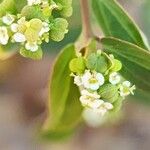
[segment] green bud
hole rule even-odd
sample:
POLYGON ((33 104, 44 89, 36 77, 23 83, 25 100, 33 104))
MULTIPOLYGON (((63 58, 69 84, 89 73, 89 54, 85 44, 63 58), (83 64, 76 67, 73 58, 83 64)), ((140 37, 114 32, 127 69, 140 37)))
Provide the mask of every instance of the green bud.
POLYGON ((113 61, 114 64, 111 70, 115 72, 120 71, 122 67, 122 64, 119 60, 115 59, 113 61))
POLYGON ((41 20, 45 20, 45 17, 40 7, 41 6, 25 6, 22 10, 21 12, 22 16, 25 16, 27 20, 30 20, 34 18, 37 18, 41 20))
POLYGON ((90 54, 87 58, 87 60, 86 65, 88 69, 98 71, 96 72, 104 73, 109 69, 110 65, 110 61, 103 53, 101 54, 97 53, 94 53, 90 54))
POLYGON ((99 92, 98 90, 98 94, 100 94, 101 98, 111 103, 115 102, 118 98, 119 94, 118 93, 118 87, 114 85, 107 83, 109 84, 106 84, 100 87, 99 92))
POLYGON ((84 72, 85 68, 85 61, 83 57, 77 57, 79 58, 75 58, 70 61, 69 67, 72 72, 81 74, 82 73, 84 72))
POLYGON ((66 19, 61 18, 58 18, 54 19, 54 20, 51 27, 50 34, 50 38, 55 41, 59 42, 60 41, 64 38, 64 35, 68 32, 67 27, 68 27, 68 23, 66 19))
POLYGON ((42 57, 43 53, 41 47, 40 49, 40 46, 38 50, 34 52, 27 50, 26 49, 22 47, 20 50, 20 54, 24 57, 29 58, 36 60, 42 59, 42 57))

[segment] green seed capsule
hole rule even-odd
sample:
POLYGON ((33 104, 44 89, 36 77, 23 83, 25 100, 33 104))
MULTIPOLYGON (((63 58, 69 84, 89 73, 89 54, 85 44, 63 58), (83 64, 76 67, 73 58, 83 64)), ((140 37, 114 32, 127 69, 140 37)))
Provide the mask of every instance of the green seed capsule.
POLYGON ((41 6, 25 6, 22 10, 21 12, 22 16, 25 16, 27 20, 32 20, 30 19, 37 18, 43 20, 45 20, 45 17, 43 13, 41 8, 39 7, 41 6))
POLYGON ((106 84, 100 87, 100 88, 98 92, 100 94, 101 98, 111 103, 115 102, 118 98, 119 94, 118 93, 118 87, 114 85, 107 83, 109 84, 106 84))
POLYGON ((63 36, 67 33, 68 29, 67 31, 68 24, 67 20, 62 18, 57 18, 54 20, 53 21, 50 32, 50 38, 55 41, 59 42, 60 41, 65 37, 63 36))
POLYGON ((101 73, 105 73, 110 67, 110 61, 105 55, 104 56, 102 52, 102 54, 96 53, 92 53, 92 54, 88 56, 86 64, 87 68, 91 70, 94 70, 101 73))
POLYGON ((72 72, 80 74, 84 72, 85 68, 85 61, 83 57, 80 57, 72 59, 69 65, 69 67, 72 72))

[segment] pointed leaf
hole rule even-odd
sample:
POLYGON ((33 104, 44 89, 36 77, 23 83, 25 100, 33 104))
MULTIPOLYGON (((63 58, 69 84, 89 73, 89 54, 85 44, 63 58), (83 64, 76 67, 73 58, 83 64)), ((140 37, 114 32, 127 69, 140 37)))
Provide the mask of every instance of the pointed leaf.
POLYGON ((132 81, 138 87, 141 89, 149 91, 150 89, 150 53, 147 51, 135 45, 125 41, 114 38, 102 38, 101 41, 103 48, 107 51, 114 54, 121 62, 122 60, 123 68, 121 71, 122 75, 127 79, 132 81))
POLYGON ((63 137, 67 135, 72 132, 75 126, 79 123, 81 115, 82 109, 81 105, 79 101, 79 97, 80 93, 79 94, 79 89, 74 85, 72 77, 70 76, 69 63, 72 59, 76 57, 75 52, 75 48, 72 44, 64 49, 58 57, 55 63, 52 75, 51 84, 50 82, 49 105, 49 115, 47 120, 44 126, 43 133, 43 135, 50 138, 54 138, 63 137))
POLYGON ((143 48, 148 49, 149 49, 149 47, 145 38, 143 34, 134 22, 119 4, 114 0, 94 0, 92 1, 93 11, 100 26, 102 30, 106 36, 111 36, 125 40, 135 44, 143 48))

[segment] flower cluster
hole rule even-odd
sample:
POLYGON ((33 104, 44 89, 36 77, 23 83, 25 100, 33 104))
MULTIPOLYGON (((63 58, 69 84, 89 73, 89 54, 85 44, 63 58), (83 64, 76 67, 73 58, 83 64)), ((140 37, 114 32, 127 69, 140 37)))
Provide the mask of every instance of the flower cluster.
POLYGON ((29 21, 27 21, 25 17, 18 18, 10 14, 6 14, 8 15, 2 17, 2 22, 6 25, 0 26, 0 44, 5 45, 7 45, 9 41, 13 43, 19 43, 27 50, 34 52, 38 50, 39 49, 39 45, 41 44, 43 40, 47 42, 49 41, 49 30, 50 30, 48 22, 43 22, 39 19, 32 19, 29 21))
POLYGON ((74 83, 79 87, 81 95, 80 97, 80 101, 83 107, 85 108, 84 111, 90 110, 91 111, 102 117, 103 116, 112 111, 114 110, 115 104, 118 100, 123 99, 127 96, 131 94, 134 94, 135 86, 130 84, 130 82, 123 79, 123 78, 119 73, 120 69, 121 70, 122 66, 121 62, 119 60, 115 59, 113 55, 109 55, 99 50, 95 53, 92 53, 88 56, 86 58, 82 56, 72 59, 69 65, 70 69, 73 73, 71 74, 74 78, 74 83))
POLYGON ((24 56, 30 53, 31 55, 36 52, 40 50, 41 52, 41 45, 44 41, 48 43, 50 39, 56 41, 61 41, 64 37, 64 35, 68 32, 67 27, 68 27, 68 23, 66 19, 63 17, 69 17, 71 14, 72 10, 71 3, 72 1, 70 0, 66 2, 65 1, 62 3, 58 1, 60 0, 55 1, 43 0, 27 0, 27 5, 26 5, 22 8, 21 12, 18 12, 18 14, 11 14, 7 12, 6 13, 5 15, 0 18, 0 45, 3 46, 7 45, 11 43, 20 45, 20 53, 24 56), (61 17, 55 17, 54 13, 58 13, 59 12, 61 17), (67 12, 68 14, 64 13, 67 12), (70 11, 67 10, 70 9, 70 11))

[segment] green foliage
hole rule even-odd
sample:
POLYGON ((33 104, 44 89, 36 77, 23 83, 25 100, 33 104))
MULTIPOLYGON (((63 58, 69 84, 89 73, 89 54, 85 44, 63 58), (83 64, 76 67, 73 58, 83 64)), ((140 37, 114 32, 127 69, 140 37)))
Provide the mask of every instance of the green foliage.
POLYGON ((20 54, 24 57, 33 59, 34 60, 40 60, 42 58, 43 54, 42 50, 39 46, 39 49, 37 51, 33 52, 25 49, 26 48, 21 48, 20 50, 20 54))
POLYGON ((50 38, 55 41, 61 41, 64 37, 64 35, 68 32, 67 27, 68 27, 68 23, 66 19, 61 18, 57 18, 53 20, 52 25, 50 32, 50 38))
POLYGON ((44 126, 43 133, 44 136, 51 138, 56 138, 58 134, 60 137, 66 136, 66 134, 71 132, 80 120, 81 112, 82 112, 82 108, 79 101, 79 96, 80 94, 78 88, 74 85, 71 75, 70 77, 69 63, 75 56, 75 46, 71 45, 65 48, 60 54, 57 59, 54 66, 49 91, 49 117, 47 121, 44 126))
POLYGON ((141 89, 148 91, 150 90, 150 53, 147 51, 135 45, 128 42, 113 38, 102 38, 101 42, 102 44, 104 49, 109 52, 114 54, 117 58, 123 62, 123 68, 121 71, 122 75, 127 79, 131 80, 134 84, 141 89))
POLYGON ((2 2, 0 2, 0 17, 1 17, 7 13, 7 12, 14 13, 12 14, 16 13, 17 9, 16 11, 16 6, 14 0, 2 0, 2 2))
POLYGON ((124 40, 128 41, 137 45, 143 48, 148 49, 149 49, 149 47, 147 43, 147 40, 145 40, 143 34, 134 22, 123 9, 115 0, 94 0, 92 1, 93 11, 100 26, 102 30, 106 36, 111 36, 124 40))

